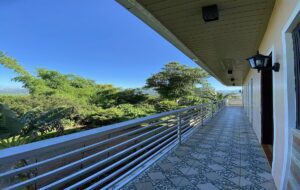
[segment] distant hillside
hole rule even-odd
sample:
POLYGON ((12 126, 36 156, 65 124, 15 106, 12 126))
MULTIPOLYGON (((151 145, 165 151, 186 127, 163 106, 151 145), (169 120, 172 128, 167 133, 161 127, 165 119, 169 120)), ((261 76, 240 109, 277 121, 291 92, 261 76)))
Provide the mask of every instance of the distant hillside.
POLYGON ((242 92, 239 90, 220 90, 218 92, 223 94, 227 94, 234 93, 239 94, 242 92))
POLYGON ((29 94, 27 89, 21 88, 0 88, 0 94, 13 95, 22 95, 22 94, 24 95, 29 94))

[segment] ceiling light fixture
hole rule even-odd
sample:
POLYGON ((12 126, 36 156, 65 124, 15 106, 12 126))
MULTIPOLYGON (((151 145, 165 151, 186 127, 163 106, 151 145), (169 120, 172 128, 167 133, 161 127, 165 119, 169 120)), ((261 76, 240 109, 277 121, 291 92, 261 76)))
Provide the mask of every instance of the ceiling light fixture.
POLYGON ((218 8, 216 4, 213 5, 202 7, 202 15, 205 22, 209 22, 218 20, 219 18, 219 13, 218 8))

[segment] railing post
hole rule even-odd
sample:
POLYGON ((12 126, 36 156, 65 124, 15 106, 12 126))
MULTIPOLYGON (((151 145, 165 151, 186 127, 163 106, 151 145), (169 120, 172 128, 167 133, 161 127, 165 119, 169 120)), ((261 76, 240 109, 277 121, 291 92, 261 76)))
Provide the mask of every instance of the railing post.
POLYGON ((203 105, 201 105, 200 110, 201 124, 202 127, 203 125, 203 119, 204 121, 203 112, 203 105))
POLYGON ((181 144, 181 117, 179 113, 177 116, 177 136, 179 144, 181 144))
POLYGON ((213 108, 213 101, 211 104, 211 118, 212 118, 214 113, 213 108))

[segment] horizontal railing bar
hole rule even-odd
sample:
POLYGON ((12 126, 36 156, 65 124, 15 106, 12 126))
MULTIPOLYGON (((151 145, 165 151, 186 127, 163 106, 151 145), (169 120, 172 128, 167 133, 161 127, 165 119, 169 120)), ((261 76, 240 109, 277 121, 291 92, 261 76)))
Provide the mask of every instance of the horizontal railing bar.
POLYGON ((191 128, 193 128, 193 126, 187 124, 183 126, 182 127, 182 134, 184 134, 186 130, 186 129, 191 128))
MULTIPOLYGON (((108 176, 105 178, 96 183, 91 186, 85 189, 87 189, 87 190, 91 189, 95 189, 96 188, 100 185, 102 184, 100 183, 105 183, 105 181, 110 180, 108 179, 114 177, 114 175, 116 175, 119 173, 121 172, 119 172, 117 173, 117 171, 115 172, 110 175, 111 176, 108 176), (116 173, 116 174, 113 174, 115 173, 116 173)), ((184 129, 183 131, 184 135, 193 129, 193 127, 188 127, 191 129, 184 129)), ((177 139, 176 138, 177 134, 173 135, 173 138, 177 139)), ((137 162, 140 160, 136 161, 135 159, 135 162, 137 162)))
POLYGON ((73 151, 56 156, 49 159, 48 159, 28 165, 23 167, 8 171, 4 173, 0 173, 0 178, 13 176, 22 172, 25 172, 35 168, 44 166, 48 164, 64 158, 84 152, 100 146, 103 145, 107 144, 112 141, 116 140, 120 138, 140 132, 150 128, 155 127, 155 125, 157 125, 167 121, 163 120, 149 125, 136 130, 125 133, 121 135, 116 136, 98 143, 92 144, 73 151))
POLYGON ((182 128, 182 134, 183 134, 190 129, 195 128, 195 126, 190 125, 188 126, 187 124, 186 126, 182 128))
POLYGON ((191 127, 196 126, 200 124, 200 122, 201 118, 200 118, 195 121, 189 122, 191 123, 184 124, 183 123, 182 128, 183 130, 185 126, 190 125, 191 127), (192 126, 192 125, 193 125, 194 126, 192 126))
POLYGON ((186 120, 188 118, 194 117, 193 116, 194 113, 190 113, 190 114, 184 117, 183 118, 180 114, 180 116, 182 120, 186 120))
POLYGON ((137 163, 141 160, 146 157, 150 154, 151 156, 152 152, 153 152, 165 145, 167 143, 174 138, 176 138, 177 134, 176 134, 172 136, 172 138, 171 138, 152 149, 148 152, 147 152, 132 162, 129 163, 124 166, 126 167, 123 167, 117 170, 108 176, 95 183, 89 187, 86 188, 86 190, 91 190, 96 188, 103 183, 104 183, 115 176, 127 169, 136 163, 137 163))
POLYGON ((120 160, 106 168, 86 178, 85 179, 74 184, 73 185, 66 188, 64 189, 69 190, 76 188, 75 189, 80 187, 84 185, 84 184, 89 182, 97 177, 98 177, 108 171, 123 163, 129 159, 137 155, 150 147, 167 138, 172 135, 172 133, 174 133, 177 131, 175 130, 171 133, 167 133, 167 134, 153 142, 134 153, 120 160))
POLYGON ((191 118, 193 118, 198 114, 194 114, 194 115, 188 118, 189 119, 181 119, 183 120, 182 123, 182 124, 188 122, 190 122, 191 118))
MULTIPOLYGON (((161 152, 162 151, 160 151, 153 154, 149 157, 147 158, 143 161, 138 164, 128 171, 123 175, 116 179, 112 182, 108 184, 104 187, 100 188, 103 190, 112 189, 120 189, 117 187, 112 187, 113 185, 117 183, 125 177, 123 176, 127 176, 128 175, 139 168, 140 168, 145 164, 148 162, 152 162, 149 160, 151 160, 161 152)), ((166 151, 168 152, 173 148, 179 143, 175 137, 174 140, 173 140, 166 145, 163 149, 167 149, 169 147, 170 149, 166 151)), ((197 128, 192 128, 192 130, 190 130, 182 135, 184 141, 187 137, 191 135, 191 133, 197 128)), ((158 158, 154 160, 156 161, 158 158)), ((137 175, 136 173, 135 175, 137 175)), ((126 184, 125 182, 124 184, 126 184)))
POLYGON ((189 119, 195 116, 196 115, 198 115, 198 113, 195 113, 195 112, 185 117, 181 117, 181 119, 186 120, 188 117, 189 119))
POLYGON ((173 130, 175 131, 175 128, 170 128, 168 129, 163 131, 159 133, 144 141, 139 142, 139 143, 125 149, 119 152, 111 157, 107 158, 85 168, 66 177, 54 182, 54 183, 49 184, 41 189, 41 190, 51 188, 57 188, 71 180, 75 179, 80 173, 81 175, 91 171, 92 170, 97 167, 99 167, 104 164, 110 161, 111 161, 112 157, 114 159, 119 156, 121 156, 126 153, 137 147, 146 143, 158 137, 163 134, 167 133, 173 130))
POLYGON ((96 137, 99 135, 103 135, 111 133, 122 129, 126 129, 143 123, 152 121, 157 119, 176 114, 189 110, 203 106, 205 104, 200 104, 202 105, 198 105, 179 109, 161 113, 141 118, 139 118, 110 125, 84 131, 71 134, 53 138, 40 141, 10 148, 5 149, 0 151, 0 163, 2 163, 8 159, 20 159, 29 155, 40 154, 42 150, 49 151, 53 148, 57 148, 60 146, 67 146, 68 143, 79 143, 91 138, 96 137))
POLYGON ((133 139, 128 140, 104 150, 97 153, 84 158, 68 164, 61 167, 48 172, 35 177, 29 179, 29 180, 21 182, 9 187, 8 189, 12 189, 21 187, 29 185, 34 183, 49 176, 54 175, 54 174, 63 172, 79 165, 84 163, 85 162, 98 157, 108 152, 125 145, 132 142, 133 141, 141 138, 156 131, 160 130, 160 129, 165 127, 166 126, 161 126, 156 129, 145 133, 133 138, 133 139))
POLYGON ((189 115, 194 112, 198 110, 198 109, 199 108, 195 109, 195 108, 182 113, 180 113, 180 116, 183 117, 187 115, 189 115))
MULTIPOLYGON (((160 151, 158 151, 151 155, 147 158, 141 162, 137 165, 132 168, 124 174, 125 176, 131 173, 139 168, 143 165, 148 162, 156 156, 162 152, 160 151)), ((103 187, 102 186, 101 190, 112 189, 120 189, 118 188, 111 188, 112 184, 113 185, 124 178, 124 176, 120 176, 120 177, 103 187)), ((176 143, 176 136, 178 135, 174 135, 174 139, 170 141, 170 142, 166 145, 161 149, 165 149, 171 146, 172 146, 173 143, 175 147, 176 143)))
MULTIPOLYGON (((139 168, 141 168, 142 166, 142 172, 143 170, 143 165, 153 159, 153 157, 157 156, 158 152, 149 157, 145 160, 138 164, 138 165, 131 169, 121 176, 105 186, 106 187, 101 188, 102 190, 113 189, 118 189, 124 185, 127 184, 128 181, 133 179, 134 178, 130 178, 123 183, 118 185, 115 187, 112 186, 114 185, 123 179, 124 179, 124 176, 128 176, 129 175, 139 168)), ((200 121, 196 126, 196 127, 190 127, 191 130, 189 130, 186 132, 184 131, 182 135, 184 140, 193 133, 193 132, 199 125, 202 119, 200 117, 200 121)), ((176 144, 179 144, 177 143, 176 142, 176 137, 175 140, 174 140, 167 145, 166 144, 165 148, 169 147, 172 148, 168 150, 170 150, 175 147, 176 144)), ((133 177, 138 175, 136 172, 133 176, 133 177)), ((144 167, 147 168, 147 167, 148 166, 144 167)))
POLYGON ((190 120, 186 120, 186 121, 181 122, 181 126, 182 128, 185 124, 189 124, 190 122, 190 120))

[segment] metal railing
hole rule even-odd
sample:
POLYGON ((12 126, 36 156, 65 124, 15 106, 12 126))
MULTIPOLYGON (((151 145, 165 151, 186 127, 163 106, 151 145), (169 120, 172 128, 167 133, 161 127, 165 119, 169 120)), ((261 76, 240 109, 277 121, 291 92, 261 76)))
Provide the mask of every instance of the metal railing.
POLYGON ((129 177, 136 175, 145 169, 146 165, 156 160, 171 148, 179 144, 195 130, 199 126, 209 119, 224 106, 224 101, 208 103, 176 110, 175 110, 111 125, 72 134, 54 138, 6 149, 0 151, 0 189, 84 189, 113 189, 124 181, 133 179, 129 177))

